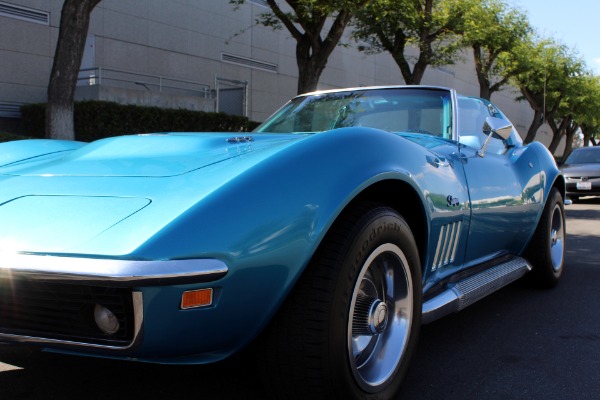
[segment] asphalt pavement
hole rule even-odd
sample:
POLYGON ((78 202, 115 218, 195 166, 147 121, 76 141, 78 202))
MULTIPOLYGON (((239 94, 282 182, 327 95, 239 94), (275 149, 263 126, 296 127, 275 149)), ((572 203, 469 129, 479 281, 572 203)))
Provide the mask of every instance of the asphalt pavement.
POLYGON ((399 399, 461 399, 504 399, 550 399, 600 399, 600 264, 598 256, 600 249, 600 200, 585 200, 567 207, 567 255, 564 274, 558 286, 550 290, 533 289, 522 282, 517 282, 491 295, 461 312, 423 327, 418 352, 399 399))
MULTIPOLYGON (((563 279, 557 288, 550 290, 533 289, 518 281, 460 312, 423 327, 418 351, 398 399, 461 399, 511 399, 546 400, 575 398, 579 400, 600 399, 600 265, 597 254, 600 250, 600 200, 585 200, 567 207, 567 259, 563 279)), ((70 400, 139 398, 168 399, 179 397, 213 399, 254 399, 264 397, 248 366, 237 358, 208 366, 174 366, 147 364, 42 353, 18 346, 0 345, 0 399, 51 399, 70 400)))

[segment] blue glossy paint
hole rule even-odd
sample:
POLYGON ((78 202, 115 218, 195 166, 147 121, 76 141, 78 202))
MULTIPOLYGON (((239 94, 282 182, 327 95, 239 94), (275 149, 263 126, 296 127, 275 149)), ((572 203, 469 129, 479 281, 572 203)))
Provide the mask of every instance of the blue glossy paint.
POLYGON ((83 196, 45 195, 27 195, 6 202, 0 208, 0 220, 4 229, 0 230, 0 251, 26 250, 44 253, 68 253, 73 249, 92 240, 97 236, 150 204, 150 200, 145 198, 97 196, 93 197, 83 196), (22 210, 29 210, 25 219, 22 210))
POLYGON ((41 157, 47 155, 56 155, 62 152, 74 150, 84 145, 82 142, 38 139, 32 140, 27 140, 8 142, 2 144, 2 151, 0 154, 0 167, 8 165, 12 163, 24 160, 31 160, 32 158, 41 157))
MULTIPOLYGON (((520 254, 532 235, 552 184, 560 184, 560 175, 549 153, 539 144, 523 147, 518 141, 496 144, 501 151, 478 156, 477 149, 460 143, 482 143, 478 138, 461 140, 460 114, 455 92, 447 90, 442 124, 450 129, 442 137, 411 133, 393 133, 367 127, 348 127, 317 133, 253 133, 251 142, 231 143, 226 140, 237 135, 229 133, 179 133, 131 136, 107 139, 86 145, 76 143, 33 141, 0 145, 0 155, 8 147, 11 155, 1 159, 0 176, 0 247, 3 251, 78 257, 153 260, 212 258, 225 262, 229 272, 216 282, 172 286, 136 287, 144 296, 144 328, 142 345, 115 356, 162 362, 209 362, 226 357, 249 343, 266 325, 291 290, 334 221, 351 201, 378 182, 399 182, 421 202, 413 207, 424 210, 423 291, 453 274, 502 253, 520 254), (215 288, 215 302, 211 307, 193 310, 178 310, 182 291, 207 287, 215 288), (453 230, 454 246, 437 246, 448 230, 453 230)), ((389 196, 408 197, 408 193, 394 193, 389 196)))

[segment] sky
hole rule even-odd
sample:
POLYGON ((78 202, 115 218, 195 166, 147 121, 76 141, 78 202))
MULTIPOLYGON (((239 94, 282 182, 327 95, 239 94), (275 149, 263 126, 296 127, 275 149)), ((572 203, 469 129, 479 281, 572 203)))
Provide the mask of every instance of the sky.
POLYGON ((595 0, 511 0, 509 2, 527 12, 530 23, 542 36, 553 38, 576 50, 585 61, 588 68, 592 70, 595 75, 600 75, 600 2, 595 0))

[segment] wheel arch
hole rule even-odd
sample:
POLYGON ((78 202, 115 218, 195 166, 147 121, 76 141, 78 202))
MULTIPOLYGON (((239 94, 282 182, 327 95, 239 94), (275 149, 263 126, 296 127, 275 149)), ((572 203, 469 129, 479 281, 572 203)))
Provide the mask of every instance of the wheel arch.
POLYGON ((558 189, 564 201, 565 198, 566 200, 566 182, 564 177, 562 174, 558 174, 555 179, 553 183, 551 188, 554 187, 558 189))
POLYGON ((427 252, 428 227, 426 213, 421 199, 418 193, 413 186, 406 182, 401 180, 388 179, 388 180, 379 181, 367 187, 352 199, 337 217, 336 220, 343 217, 344 211, 349 209, 360 203, 376 203, 388 206, 396 210, 405 219, 411 230, 418 248, 421 264, 423 267, 427 252))

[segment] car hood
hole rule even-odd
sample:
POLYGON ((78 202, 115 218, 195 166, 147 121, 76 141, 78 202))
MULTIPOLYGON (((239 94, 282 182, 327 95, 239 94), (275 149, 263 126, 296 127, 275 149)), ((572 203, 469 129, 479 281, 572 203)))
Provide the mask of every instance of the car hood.
MULTIPOLYGON (((309 177, 303 171, 315 159, 321 170, 330 171, 329 183, 337 174, 332 162, 338 166, 341 148, 349 159, 357 143, 373 143, 373 134, 380 134, 385 143, 396 135, 366 128, 344 128, 330 134, 245 134, 217 133, 138 135, 107 139, 89 144, 79 144, 70 149, 41 148, 39 153, 15 150, 15 154, 26 154, 27 158, 11 158, 0 170, 0 251, 42 254, 75 254, 96 257, 123 257, 139 259, 163 259, 192 257, 191 249, 175 250, 183 243, 204 243, 212 254, 231 250, 217 249, 221 242, 215 241, 211 247, 207 245, 216 233, 206 233, 195 224, 213 227, 229 220, 229 227, 217 229, 224 234, 236 230, 231 227, 246 218, 252 220, 266 202, 264 196, 279 196, 282 203, 301 202, 302 196, 290 197, 289 182, 301 188, 309 177), (197 240, 194 235, 209 235, 197 240)), ((417 144, 431 151, 444 144, 443 140, 431 137, 406 136, 406 145, 415 149, 417 144)), ((311 213, 321 206, 317 203, 298 203, 296 209, 311 213)), ((320 191, 330 192, 329 184, 316 184, 320 191)), ((266 227, 246 236, 244 240, 248 240, 264 231, 266 227)), ((21 143, 27 148, 35 143, 21 143)), ((377 170, 365 174, 382 172, 377 170)))
POLYGON ((570 177, 596 177, 600 176, 600 164, 578 164, 576 165, 564 165, 561 170, 565 176, 570 177))
POLYGON ((124 198, 104 196, 87 196, 29 195, 13 199, 0 205, 0 218, 3 228, 0 232, 0 252, 15 250, 37 250, 41 249, 46 252, 58 252, 85 243, 150 204, 150 200, 146 198, 124 198))
POLYGON ((300 141, 309 135, 283 135, 215 133, 175 133, 167 134, 136 135, 105 139, 90 144, 34 141, 13 142, 9 147, 14 156, 6 156, 0 170, 0 252, 67 253, 79 253, 113 255, 127 254, 150 236, 159 231, 204 198, 227 184, 232 179, 286 148, 300 141))
POLYGON ((224 133, 171 133, 166 134, 131 135, 100 140, 70 151, 43 153, 35 157, 31 155, 25 159, 0 167, 0 175, 33 176, 109 177, 167 177, 181 175, 217 163, 253 152, 284 146, 301 138, 306 135, 272 135, 260 134, 256 135, 224 133))

